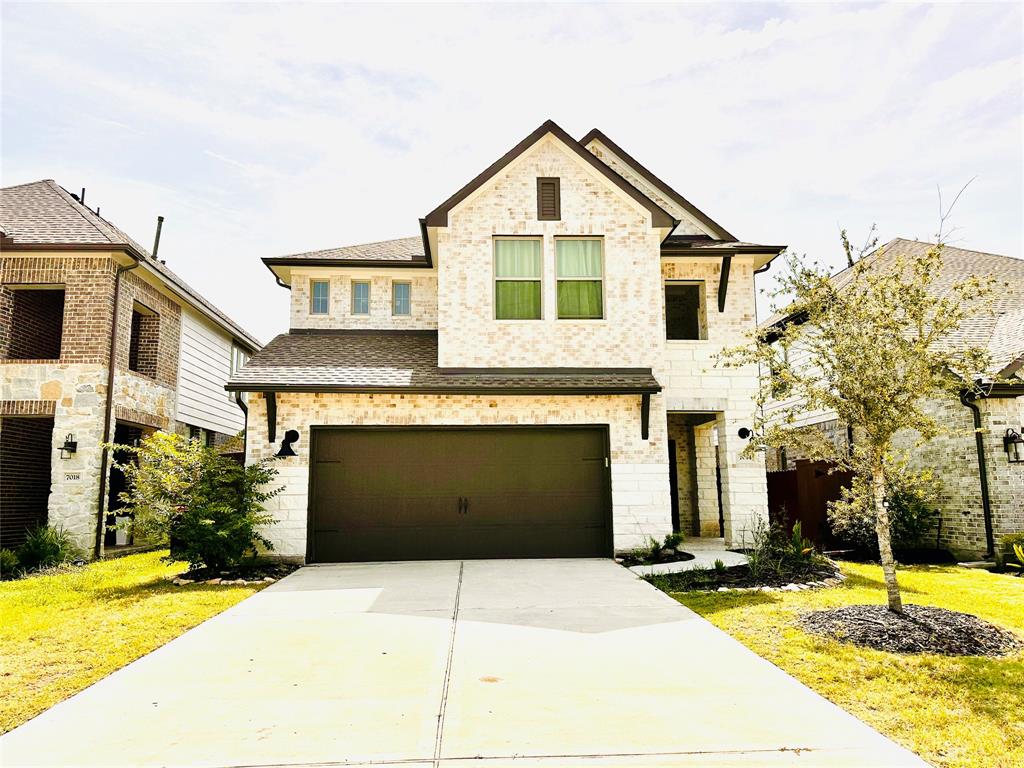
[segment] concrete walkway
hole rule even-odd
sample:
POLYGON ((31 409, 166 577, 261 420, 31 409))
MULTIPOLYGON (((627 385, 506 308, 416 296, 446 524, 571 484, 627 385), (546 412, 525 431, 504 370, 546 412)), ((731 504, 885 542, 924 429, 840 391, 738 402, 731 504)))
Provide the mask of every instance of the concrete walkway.
POLYGON ((675 766, 782 765, 907 766, 924 764, 610 560, 540 560, 395 563, 307 567, 139 660, 0 739, 1 765, 150 766, 262 766, 399 764, 403 766, 675 766))

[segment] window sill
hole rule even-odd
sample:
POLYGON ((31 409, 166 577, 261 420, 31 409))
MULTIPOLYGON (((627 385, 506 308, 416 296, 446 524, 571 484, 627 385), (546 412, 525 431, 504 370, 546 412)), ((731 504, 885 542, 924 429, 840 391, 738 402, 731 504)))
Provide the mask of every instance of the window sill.
POLYGON ((49 358, 27 358, 23 359, 19 358, 5 358, 0 360, 0 364, 57 364, 62 362, 60 358, 55 359, 49 358))

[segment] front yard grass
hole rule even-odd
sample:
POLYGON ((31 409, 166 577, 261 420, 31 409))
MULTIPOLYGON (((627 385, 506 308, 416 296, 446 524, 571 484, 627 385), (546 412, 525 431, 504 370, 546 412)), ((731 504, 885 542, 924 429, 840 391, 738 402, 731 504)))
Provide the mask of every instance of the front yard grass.
POLYGON ((167 552, 158 550, 95 563, 80 568, 0 583, 0 733, 7 732, 100 679, 258 591, 263 585, 195 585, 176 588, 167 578, 186 570, 185 563, 166 564, 159 559, 167 552))
MULTIPOLYGON (((879 566, 841 562, 847 580, 841 587, 788 593, 669 593, 680 601, 822 695, 937 766, 1011 767, 1024 765, 1024 653, 1001 658, 900 655, 852 646, 806 634, 796 624, 797 615, 807 611, 853 604, 885 604, 885 591, 879 566)), ((905 603, 937 606, 974 614, 1024 636, 1024 579, 950 566, 916 566, 898 570, 905 603)))

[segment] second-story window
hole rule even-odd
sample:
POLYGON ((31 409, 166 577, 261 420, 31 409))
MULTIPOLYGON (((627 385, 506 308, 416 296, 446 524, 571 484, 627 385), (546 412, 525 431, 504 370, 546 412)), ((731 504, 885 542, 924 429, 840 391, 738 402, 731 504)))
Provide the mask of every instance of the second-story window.
POLYGON ((392 310, 394 315, 399 316, 411 315, 411 283, 395 281, 392 284, 392 310))
POLYGON ((159 315, 152 310, 134 301, 131 322, 131 332, 129 342, 129 350, 128 369, 151 378, 156 378, 159 341, 159 315))
POLYGON ((500 320, 509 319, 542 319, 542 279, 543 269, 541 240, 536 238, 499 238, 494 240, 495 256, 494 268, 495 284, 495 318, 500 320))
POLYGON ((671 340, 699 340, 707 338, 706 317, 703 298, 704 294, 704 282, 672 282, 665 284, 665 307, 666 339, 671 340))
POLYGON ((311 301, 310 310, 311 314, 324 315, 329 314, 330 308, 330 284, 328 280, 311 280, 311 301))
POLYGON ((558 238, 556 243, 557 306, 559 319, 603 319, 603 260, 602 241, 598 239, 572 238, 558 238))
POLYGON ((352 281, 352 314, 357 315, 370 315, 370 281, 352 281))

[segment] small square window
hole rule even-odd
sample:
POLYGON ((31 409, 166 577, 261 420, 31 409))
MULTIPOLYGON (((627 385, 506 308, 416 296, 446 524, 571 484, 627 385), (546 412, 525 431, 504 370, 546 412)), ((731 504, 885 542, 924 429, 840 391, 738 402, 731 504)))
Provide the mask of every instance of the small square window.
POLYGON ((326 280, 313 280, 311 283, 311 303, 310 310, 311 314, 329 314, 330 302, 330 283, 326 280))
POLYGON ((370 315, 370 283, 367 281, 353 281, 352 286, 352 314, 357 315, 370 315))
POLYGON ((392 282, 393 296, 393 315, 411 315, 411 283, 407 282, 396 282, 392 282))

